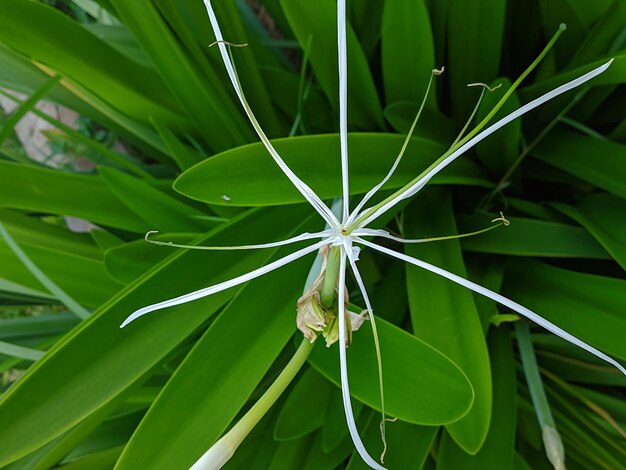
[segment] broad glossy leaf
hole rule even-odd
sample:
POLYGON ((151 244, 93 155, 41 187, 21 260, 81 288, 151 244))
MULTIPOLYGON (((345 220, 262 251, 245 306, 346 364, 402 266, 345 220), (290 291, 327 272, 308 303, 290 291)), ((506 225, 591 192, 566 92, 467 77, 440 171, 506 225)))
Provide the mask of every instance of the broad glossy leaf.
MULTIPOLYGON (((300 0, 279 0, 293 32, 302 46, 306 44, 310 36, 312 36, 312 46, 310 54, 310 61, 320 85, 335 108, 338 109, 338 75, 336 39, 336 6, 332 0, 319 0, 315 2, 304 2, 300 0)), ((373 79, 365 56, 351 27, 347 24, 347 42, 348 52, 347 56, 349 84, 348 89, 348 100, 349 104, 348 121, 353 126, 365 129, 383 129, 382 110, 373 79)))
MULTIPOLYGON (((384 383, 385 387, 385 405, 388 415, 411 423, 435 425, 455 421, 466 413, 472 401, 472 391, 468 381, 458 367, 445 356, 421 340, 398 328, 379 317, 377 321, 377 325, 382 354, 384 383)), ((353 337, 353 341, 348 351, 348 364, 351 394, 358 400, 375 409, 380 409, 380 402, 376 359, 370 325, 366 322, 353 337)), ((339 359, 336 345, 327 349, 320 341, 308 359, 314 367, 335 384, 339 385, 339 359)))
POLYGON ((626 201, 610 194, 598 193, 582 199, 575 207, 560 203, 554 203, 553 206, 572 218, 586 228, 623 268, 626 269, 626 218, 626 201))
POLYGON ((313 368, 309 368, 302 375, 288 395, 277 419, 273 434, 276 440, 287 440, 301 437, 311 432, 324 424, 328 405, 335 388, 327 379, 322 376, 313 368))
POLYGON ((626 146, 616 143, 591 137, 564 131, 553 131, 532 151, 531 155, 540 160, 563 170, 583 180, 593 184, 626 200, 626 160, 623 156, 626 152, 626 146))
POLYGON ((70 215, 89 220, 95 223, 135 232, 145 232, 150 229, 149 225, 140 219, 112 194, 99 177, 64 173, 57 171, 0 161, 0 206, 4 207, 64 215, 70 215))
POLYGON ((201 219, 204 213, 162 192, 145 181, 112 168, 100 167, 99 171, 101 178, 109 188, 126 206, 155 230, 167 232, 176 231, 200 232, 211 226, 201 219))
MULTIPOLYGON (((464 250, 484 253, 503 254, 521 256, 565 257, 603 259, 607 259, 611 256, 602 247, 586 230, 566 224, 519 217, 507 217, 510 222, 510 226, 502 226, 482 234, 462 239, 461 243, 464 250)), ((491 222, 488 217, 471 215, 457 215, 456 219, 459 225, 460 233, 467 233, 488 227, 491 222)), ((441 234, 430 234, 436 236, 441 234)))
MULTIPOLYGON (((19 380, 0 400, 0 420, 11 425, 0 428, 0 464, 7 463, 22 456, 66 431, 118 395, 160 362, 182 341, 192 333, 238 291, 233 289, 187 304, 156 313, 120 331, 119 325, 134 310, 147 304, 185 293, 236 276, 264 264, 273 251, 260 250, 249 253, 182 251, 173 254, 101 307, 95 314, 59 342, 19 380)), ((287 237, 303 217, 302 208, 289 207, 280 209, 251 211, 211 232, 196 241, 221 244, 250 242, 250 233, 256 233, 258 237, 277 236, 287 237)))
MULTIPOLYGON (((224 152, 195 166, 181 175, 174 184, 176 190, 191 198, 215 204, 243 206, 286 204, 304 201, 302 197, 280 170, 262 145, 259 143, 240 147, 224 152)), ((335 134, 328 134, 274 140, 275 147, 292 170, 308 184, 324 199, 339 196, 341 189, 340 178, 339 137, 335 134)), ((349 135, 350 155, 350 189, 352 194, 365 193, 381 180, 391 166, 401 148, 404 136, 390 134, 359 134, 349 135)), ((415 137, 408 147, 402 162, 394 175, 383 188, 387 189, 396 188, 409 182, 446 150, 439 143, 415 137)), ((467 184, 489 187, 492 183, 484 179, 476 165, 467 159, 462 159, 433 178, 432 182, 442 184, 467 184)))
POLYGON ((516 366, 513 354, 513 347, 511 339, 511 330, 506 324, 490 331, 488 340, 493 381, 493 401, 492 416, 488 434, 482 447, 475 455, 470 455, 455 444, 448 434, 443 435, 439 450, 437 470, 456 469, 472 470, 495 469, 512 469, 515 450, 516 424, 516 366))
MULTIPOLYGON (((245 287, 229 305, 196 344, 152 406, 124 453, 118 465, 119 469, 134 469, 140 467, 159 469, 188 468, 219 438, 249 399, 251 394, 261 381, 271 365, 292 336, 295 329, 295 304, 302 291, 312 260, 310 256, 259 279, 245 287), (154 453, 155 446, 162 450, 154 453), (276 286, 281 286, 281 291, 276 290, 276 286), (172 429, 178 429, 173 436, 172 429)), ((284 255, 294 250, 289 247, 280 251, 284 255)))
POLYGON ((507 296, 522 303, 527 307, 584 341, 622 360, 626 359, 626 345, 622 336, 615 332, 626 331, 626 320, 623 307, 626 303, 626 281, 607 277, 580 273, 559 268, 535 261, 517 259, 510 262, 505 273, 505 291, 507 296))
MULTIPOLYGON (((412 327, 415 335, 455 361, 467 376, 475 392, 474 402, 470 412, 457 422, 448 424, 446 428, 456 443, 469 453, 477 453, 486 438, 491 417, 492 399, 492 389, 489 359, 486 343, 478 312, 471 291, 442 277, 413 266, 407 265, 407 286, 412 327)), ((456 230, 449 193, 436 188, 423 194, 405 209, 405 236, 409 238, 420 238, 425 220, 430 228, 444 234, 455 234, 456 230)), ((406 254, 423 260, 465 277, 466 273, 459 242, 455 240, 441 242, 404 246, 406 254)))
MULTIPOLYGON (((382 47, 381 54, 386 104, 402 101, 419 104, 423 99, 432 69, 440 67, 435 61, 434 54, 434 47, 428 12, 424 0, 394 0, 384 2, 382 30, 382 47)), ((429 99, 430 105, 434 108, 437 87, 435 83, 429 99)))
POLYGON ((3 3, 4 13, 0 19, 0 40, 26 56, 53 68, 65 76, 87 87, 104 99, 134 118, 146 122, 148 116, 158 117, 173 125, 184 127, 185 119, 179 112, 177 104, 167 88, 154 71, 133 61, 110 46, 64 14, 52 8, 33 1, 7 0, 3 3))

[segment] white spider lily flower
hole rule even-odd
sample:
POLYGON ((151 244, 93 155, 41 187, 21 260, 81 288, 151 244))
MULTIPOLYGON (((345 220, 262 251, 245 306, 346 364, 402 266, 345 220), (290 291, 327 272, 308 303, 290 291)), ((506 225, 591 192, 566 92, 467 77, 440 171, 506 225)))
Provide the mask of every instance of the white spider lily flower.
MULTIPOLYGON (((153 243, 175 247, 210 250, 242 250, 277 247, 307 240, 320 239, 314 243, 259 268, 230 280, 142 308, 133 313, 123 322, 122 327, 148 313, 201 298, 247 282, 321 249, 334 251, 339 254, 333 266, 324 265, 324 275, 318 277, 298 303, 298 326, 310 341, 314 341, 318 333, 328 328, 328 312, 319 305, 319 290, 322 283, 331 279, 331 291, 338 296, 336 333, 338 340, 342 396, 347 423, 352 440, 359 455, 373 469, 385 469, 369 455, 360 437, 352 410, 346 352, 351 329, 348 323, 358 320, 347 312, 346 267, 350 265, 366 305, 367 318, 371 321, 377 353, 382 416, 381 431, 384 448, 381 463, 386 449, 384 424, 386 419, 379 346, 372 306, 357 266, 359 245, 366 247, 437 274, 506 306, 562 338, 586 350, 597 357, 613 365, 626 375, 626 369, 613 359, 521 305, 499 294, 436 266, 368 241, 364 237, 382 237, 403 243, 418 243, 435 240, 408 240, 396 237, 383 230, 368 228, 368 225, 403 200, 416 194, 440 171, 482 140, 508 123, 546 102, 590 80, 610 67, 611 61, 563 85, 528 103, 457 146, 455 141, 450 150, 424 173, 381 203, 366 209, 362 209, 392 175, 399 164, 423 107, 423 103, 396 160, 383 180, 369 191, 350 214, 349 207, 349 176, 348 165, 346 0, 337 0, 340 142, 342 197, 341 222, 319 196, 289 168, 268 139, 249 106, 239 81, 210 0, 204 0, 205 5, 221 56, 230 80, 249 120, 269 153, 279 167, 327 225, 327 229, 316 233, 305 233, 282 241, 233 247, 196 247, 149 240, 153 243)), ((310 346, 300 348, 294 357, 293 362, 245 416, 198 460, 192 469, 218 469, 228 461, 244 438, 291 381, 311 350, 310 346)), ((507 226, 508 222, 502 217, 494 220, 507 226)), ((334 331, 328 331, 327 340, 335 335, 334 331)), ((365 320, 362 314, 357 322, 365 320)), ((441 73, 435 69, 433 75, 441 73)), ((476 234, 484 230, 463 236, 476 234)))

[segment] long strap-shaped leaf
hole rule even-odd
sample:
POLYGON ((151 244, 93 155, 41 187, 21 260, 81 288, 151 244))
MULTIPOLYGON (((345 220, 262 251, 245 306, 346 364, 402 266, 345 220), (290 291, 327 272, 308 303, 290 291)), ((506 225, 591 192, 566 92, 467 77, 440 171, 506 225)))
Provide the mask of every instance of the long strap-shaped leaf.
POLYGON ((71 311, 82 319, 87 318, 90 314, 88 311, 72 298, 47 276, 28 256, 15 241, 0 221, 0 237, 5 239, 4 240, 14 253, 37 280, 43 285, 60 301, 71 311))

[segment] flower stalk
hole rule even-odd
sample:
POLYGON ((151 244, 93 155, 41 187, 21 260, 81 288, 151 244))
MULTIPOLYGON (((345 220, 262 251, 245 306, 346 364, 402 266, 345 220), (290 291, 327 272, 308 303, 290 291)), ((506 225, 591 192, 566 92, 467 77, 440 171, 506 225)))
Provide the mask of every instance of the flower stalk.
POLYGON ((294 355, 276 379, 262 396, 238 422, 222 437, 192 466, 189 470, 219 470, 232 457, 237 449, 256 425, 274 404, 289 385, 303 366, 315 345, 304 338, 294 355))

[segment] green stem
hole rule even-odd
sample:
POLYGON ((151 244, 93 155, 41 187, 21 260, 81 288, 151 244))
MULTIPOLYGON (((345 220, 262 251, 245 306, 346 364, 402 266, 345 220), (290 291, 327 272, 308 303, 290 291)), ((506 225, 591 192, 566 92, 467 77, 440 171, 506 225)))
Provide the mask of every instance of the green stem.
POLYGON ((328 255, 326 271, 320 295, 320 300, 323 306, 330 309, 334 303, 336 295, 337 280, 339 272, 339 264, 341 252, 339 246, 331 248, 328 255))
POLYGON ((292 381, 304 364, 315 345, 304 338, 295 354, 280 374, 263 395, 241 419, 192 466, 190 470, 216 470, 222 467, 232 456, 247 436, 274 404, 292 381))

